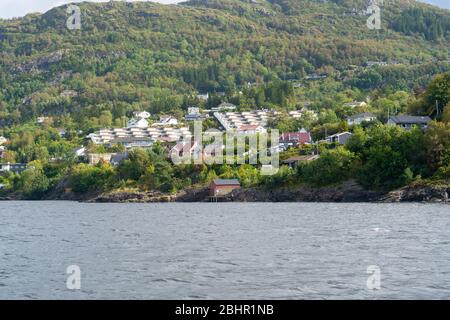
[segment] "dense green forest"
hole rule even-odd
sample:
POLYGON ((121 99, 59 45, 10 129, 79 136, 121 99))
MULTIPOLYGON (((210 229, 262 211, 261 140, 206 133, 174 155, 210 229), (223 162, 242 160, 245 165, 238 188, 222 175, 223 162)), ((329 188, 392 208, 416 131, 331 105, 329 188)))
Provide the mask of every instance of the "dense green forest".
MULTIPOLYGON (((368 188, 388 190, 422 179, 447 180, 450 173, 449 116, 450 86, 450 11, 408 0, 390 0, 381 7, 382 28, 372 31, 366 27, 368 1, 348 0, 319 1, 307 0, 193 0, 174 6, 144 2, 81 3, 82 30, 68 30, 66 6, 55 8, 44 14, 31 14, 22 18, 0 21, 0 134, 9 140, 1 162, 27 162, 33 167, 20 175, 0 176, 0 182, 8 192, 21 192, 29 198, 40 198, 63 182, 78 193, 127 187, 173 192, 195 184, 203 184, 216 177, 239 178, 243 186, 275 186, 305 183, 317 186, 330 185, 352 178, 368 188), (170 114, 182 119, 188 107, 212 108, 224 101, 232 102, 242 111, 265 108, 278 109, 283 115, 271 124, 283 132, 304 128, 310 131, 315 142, 330 134, 351 129, 354 134, 348 146, 321 145, 322 157, 317 161, 293 170, 284 168, 274 177, 261 177, 255 166, 172 166, 159 143, 150 151, 137 150, 117 168, 101 162, 97 167, 78 162, 72 150, 86 143, 85 135, 105 127, 122 127, 137 109, 149 111, 155 120, 160 114, 170 114), (389 115, 404 114, 429 115, 436 120, 425 133, 419 130, 407 131, 383 125, 389 115), (380 121, 370 126, 350 128, 344 119, 358 112, 374 112, 380 121), (317 118, 292 119, 287 116, 288 111, 305 107, 317 114, 317 118), (351 108, 345 104, 354 101, 367 101, 367 107, 351 108), (37 125, 36 118, 49 116, 53 120, 37 125), (201 93, 210 93, 206 102, 196 96, 201 93)), ((312 151, 307 149, 289 151, 302 154, 312 151)))
MULTIPOLYGON (((352 90, 410 90, 423 88, 435 74, 450 70, 449 25, 449 12, 411 1, 391 1, 382 8, 382 30, 369 30, 366 26, 367 16, 352 15, 354 8, 360 11, 367 9, 366 1, 331 1, 289 0, 255 1, 219 0, 200 1, 196 0, 173 6, 135 2, 81 3, 82 30, 70 30, 66 28, 66 6, 53 9, 44 14, 32 14, 20 19, 0 20, 0 125, 8 126, 30 120, 38 116, 67 114, 85 130, 95 126, 103 111, 112 112, 113 121, 129 116, 134 109, 144 109, 153 113, 181 111, 191 105, 201 103, 193 98, 197 92, 226 92, 230 98, 239 91, 246 91, 248 83, 263 84, 279 80, 304 82, 308 74, 327 74, 328 88, 339 85, 352 90), (366 68, 367 61, 382 61, 389 64, 383 67, 366 68), (68 97, 60 94, 65 90, 75 90, 77 95, 68 97), (430 36, 427 32, 435 29, 437 33, 430 36)), ((279 99, 260 99, 256 102, 251 96, 236 102, 252 108, 279 105, 279 99)), ((324 94, 314 96, 302 95, 301 91, 298 98, 282 101, 284 107, 296 108, 305 100, 321 101, 324 94)), ((308 82, 304 86, 316 85, 308 82)), ((348 99, 354 98, 350 92, 348 99)))

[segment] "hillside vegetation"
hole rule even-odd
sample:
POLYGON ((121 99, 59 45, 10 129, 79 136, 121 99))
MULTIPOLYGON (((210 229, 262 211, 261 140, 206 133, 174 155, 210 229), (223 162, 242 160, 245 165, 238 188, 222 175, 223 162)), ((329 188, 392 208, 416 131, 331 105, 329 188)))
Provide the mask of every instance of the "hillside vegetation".
MULTIPOLYGON (((68 113, 86 128, 95 124, 86 124, 86 119, 99 116, 105 110, 112 112, 113 120, 128 116, 136 108, 145 109, 154 113, 182 110, 197 102, 188 97, 197 92, 225 92, 230 95, 250 83, 266 83, 278 80, 304 80, 308 74, 325 74, 329 76, 327 88, 352 88, 358 90, 408 90, 425 86, 435 74, 450 70, 448 42, 450 38, 449 12, 412 1, 391 1, 382 8, 382 30, 369 30, 366 26, 367 16, 352 15, 353 8, 359 12, 367 8, 367 1, 257 0, 194 0, 175 6, 136 2, 80 3, 82 14, 82 30, 70 30, 66 29, 66 6, 55 8, 44 14, 34 14, 18 19, 0 21, 0 125, 12 125, 44 114, 53 115, 68 113), (367 61, 386 61, 392 65, 368 70, 363 67, 367 61), (60 93, 65 90, 75 90, 79 95, 75 98, 61 97, 60 93)), ((296 108, 302 100, 320 100, 322 96, 309 96, 300 92, 300 96, 283 102, 284 107, 296 108)), ((258 108, 274 101, 245 101, 236 103, 258 108)))
MULTIPOLYGON (((450 177, 450 12, 410 0, 388 0, 381 8, 381 30, 371 30, 366 26, 368 1, 346 0, 194 0, 170 6, 146 2, 81 3, 82 30, 69 30, 66 26, 67 6, 55 8, 44 14, 34 14, 18 19, 0 21, 0 136, 6 137, 0 163, 27 163, 29 168, 20 174, 0 174, 0 194, 18 198, 41 199, 66 189, 82 195, 120 189, 174 193, 187 188, 203 186, 217 177, 239 179, 243 187, 294 188, 303 185, 322 187, 353 180, 366 188, 386 191, 415 183, 448 184, 450 177), (157 143, 149 150, 139 149, 129 152, 129 158, 116 167, 106 163, 88 165, 86 160, 75 156, 74 149, 83 145, 92 153, 123 152, 125 147, 119 144, 108 147, 88 143, 86 136, 100 128, 124 127, 134 111, 145 110, 153 114, 149 121, 154 122, 160 115, 169 114, 181 121, 189 107, 210 108, 229 101, 241 111, 269 108, 278 110, 280 115, 268 124, 284 133, 304 128, 311 132, 314 144, 291 149, 281 154, 281 161, 293 155, 304 155, 319 151, 320 159, 293 169, 283 166, 275 176, 262 177, 257 165, 173 165, 168 158, 166 150, 174 145, 157 143), (426 130, 408 130, 385 124, 388 116, 401 114, 430 116, 433 120, 426 130), (346 146, 320 142, 329 135, 350 130, 353 135, 346 146), (350 126, 346 118, 362 112, 374 113, 378 121, 350 126), (301 119, 287 115, 289 110, 303 110, 301 119), (199 100, 198 93, 210 93, 208 101, 199 100), (44 116, 46 120, 38 124, 36 119, 44 116)), ((211 117, 203 123, 205 128, 219 126, 211 117)))

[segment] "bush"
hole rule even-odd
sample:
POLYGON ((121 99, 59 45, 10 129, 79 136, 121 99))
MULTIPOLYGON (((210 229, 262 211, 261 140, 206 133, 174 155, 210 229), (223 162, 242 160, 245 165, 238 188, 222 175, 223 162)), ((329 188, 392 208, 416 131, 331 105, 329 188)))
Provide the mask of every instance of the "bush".
POLYGON ((112 184, 114 179, 115 174, 114 170, 112 166, 108 164, 100 164, 95 166, 91 166, 86 164, 79 164, 73 168, 70 176, 69 183, 72 188, 74 192, 81 193, 97 190, 105 190, 109 188, 112 184))
POLYGON ((347 180, 352 177, 353 170, 357 160, 358 159, 355 154, 347 150, 343 147, 338 147, 337 149, 324 151, 320 158, 310 163, 305 164, 298 166, 298 175, 301 181, 312 184, 316 186, 323 186, 337 184, 347 180))

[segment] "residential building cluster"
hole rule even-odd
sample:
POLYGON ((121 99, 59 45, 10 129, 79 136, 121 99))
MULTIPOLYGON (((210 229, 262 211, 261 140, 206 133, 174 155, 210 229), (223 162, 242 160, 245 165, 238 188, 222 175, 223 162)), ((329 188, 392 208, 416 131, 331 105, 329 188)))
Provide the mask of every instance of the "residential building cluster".
POLYGON ((220 124, 225 131, 235 130, 236 131, 245 133, 249 131, 256 132, 264 132, 267 126, 269 118, 270 118, 279 114, 275 111, 263 110, 258 111, 240 112, 228 112, 224 113, 218 112, 214 112, 214 116, 220 124))
POLYGON ((111 146, 115 144, 122 144, 128 149, 139 147, 143 148, 152 146, 154 142, 158 141, 165 142, 175 142, 185 138, 189 138, 193 135, 190 132, 188 127, 178 127, 178 123, 177 119, 171 116, 167 116, 161 117, 159 122, 149 126, 148 118, 150 117, 150 114, 146 112, 135 112, 133 117, 128 123, 127 128, 122 128, 102 129, 97 132, 89 134, 88 137, 94 144, 102 144, 107 146, 111 146))
MULTIPOLYGON (((161 116, 158 121, 150 124, 151 114, 145 111, 133 112, 133 118, 129 120, 125 128, 106 128, 90 134, 86 137, 95 144, 110 147, 119 144, 123 145, 127 151, 120 153, 88 153, 87 148, 82 146, 74 150, 75 156, 86 159, 89 164, 95 164, 101 161, 117 166, 124 160, 128 158, 128 150, 135 148, 147 148, 152 146, 156 141, 169 143, 170 152, 179 156, 190 155, 200 156, 204 158, 215 156, 205 151, 200 154, 195 142, 185 143, 192 140, 193 135, 188 127, 180 124, 174 116, 161 116)), ((269 128, 269 120, 278 117, 280 113, 273 110, 261 110, 236 112, 236 105, 224 102, 210 110, 201 110, 195 107, 189 108, 185 117, 185 121, 194 121, 208 119, 212 114, 221 130, 233 131, 239 134, 255 134, 267 132, 269 128)), ((273 150, 284 151, 290 148, 295 148, 314 143, 311 133, 300 127, 296 132, 282 132, 277 146, 272 144, 273 150)), ((427 116, 398 115, 389 117, 387 124, 398 126, 408 130, 416 126, 423 129, 427 128, 431 118, 427 116)), ((350 126, 376 121, 378 116, 370 112, 363 112, 346 118, 347 122, 350 126)), ((326 137, 318 142, 342 144, 346 144, 351 136, 352 132, 344 131, 326 137)), ((319 154, 293 156, 282 163, 291 167, 295 167, 301 162, 308 162, 317 159, 319 154)), ((238 187, 238 182, 218 181, 212 184, 213 195, 238 187)), ((19 163, 15 164, 3 163, 0 167, 0 172, 10 172, 20 173, 27 169, 27 164, 19 163)), ((305 114, 317 119, 317 114, 305 106, 301 109, 288 112, 288 116, 295 119, 301 119, 305 114)), ((0 162, 4 161, 7 148, 8 139, 0 135, 0 162)), ((365 102, 355 101, 344 105, 352 108, 368 106, 365 102)), ((41 124, 52 121, 51 117, 39 117, 36 123, 41 124)), ((217 146, 216 150, 224 149, 224 146, 217 146)), ((63 129, 59 129, 60 135, 64 136, 63 129)))

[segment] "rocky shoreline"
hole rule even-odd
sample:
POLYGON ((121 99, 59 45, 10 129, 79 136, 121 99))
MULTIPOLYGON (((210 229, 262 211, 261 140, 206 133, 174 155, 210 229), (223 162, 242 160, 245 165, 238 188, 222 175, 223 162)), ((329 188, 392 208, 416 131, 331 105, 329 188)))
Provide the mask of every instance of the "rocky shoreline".
MULTIPOLYGON (((388 203, 397 202, 414 202, 449 203, 450 187, 446 186, 412 185, 388 193, 377 191, 366 190, 358 184, 354 182, 347 182, 339 186, 322 188, 315 188, 307 186, 293 188, 281 188, 274 190, 269 190, 261 188, 251 188, 234 190, 230 195, 216 200, 220 202, 349 202, 384 202, 388 203)), ((178 194, 170 195, 154 192, 122 192, 118 191, 105 193, 88 200, 88 202, 113 203, 142 203, 165 202, 207 202, 211 201, 208 195, 208 189, 204 187, 202 188, 194 188, 183 191, 178 194)))
MULTIPOLYGON (((450 188, 449 184, 445 183, 441 185, 415 184, 389 192, 373 191, 365 189, 355 182, 349 181, 338 186, 316 188, 309 186, 303 186, 292 188, 279 188, 272 190, 261 188, 244 188, 235 190, 227 196, 213 201, 224 202, 345 202, 349 203, 356 202, 378 202, 383 203, 406 202, 449 203, 450 188)), ((76 201, 94 203, 156 203, 179 202, 210 202, 209 191, 207 187, 198 187, 184 190, 176 194, 167 194, 152 191, 146 192, 140 191, 120 190, 104 193, 92 192, 88 194, 76 194, 69 190, 53 192, 41 200, 57 200, 76 201)), ((14 194, 3 197, 0 196, 0 201, 17 200, 29 200, 18 194, 14 194)))

